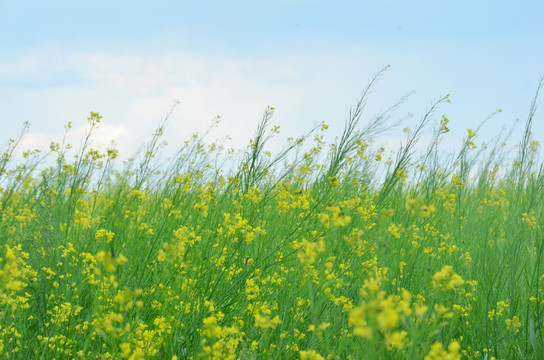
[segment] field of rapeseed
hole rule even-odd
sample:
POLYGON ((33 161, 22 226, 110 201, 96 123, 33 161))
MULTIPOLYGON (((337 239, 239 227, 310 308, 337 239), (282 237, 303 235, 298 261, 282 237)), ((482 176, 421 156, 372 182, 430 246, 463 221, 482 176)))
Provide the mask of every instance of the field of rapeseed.
POLYGON ((270 124, 274 108, 266 108, 253 139, 243 153, 233 153, 195 134, 170 160, 160 156, 166 119, 137 156, 119 164, 115 148, 97 152, 91 146, 93 132, 100 124, 101 115, 90 113, 88 135, 72 157, 69 143, 52 143, 49 152, 27 151, 21 161, 13 157, 20 138, 8 144, 0 159, 0 357, 16 359, 242 359, 544 359, 544 301, 543 230, 544 169, 539 160, 539 143, 531 137, 531 127, 536 108, 536 95, 519 145, 509 152, 502 145, 509 135, 498 135, 496 144, 482 145, 478 141, 478 129, 469 129, 457 153, 441 156, 439 144, 449 131, 449 119, 438 111, 448 96, 433 104, 393 156, 372 141, 394 124, 386 111, 366 122, 360 117, 374 79, 350 113, 342 136, 333 144, 326 144, 323 135, 328 126, 322 123, 298 139, 290 139, 275 156, 266 151, 266 144, 278 129, 270 124), (417 146, 424 128, 434 126, 433 136, 425 150, 417 146))

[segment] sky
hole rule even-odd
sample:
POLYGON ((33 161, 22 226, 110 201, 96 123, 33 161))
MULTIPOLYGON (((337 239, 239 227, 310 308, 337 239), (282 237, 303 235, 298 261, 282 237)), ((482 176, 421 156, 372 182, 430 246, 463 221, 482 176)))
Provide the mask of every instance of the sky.
MULTIPOLYGON (((17 135, 26 120, 31 123, 30 131, 25 137, 22 148, 47 148, 51 141, 59 141, 68 121, 73 124, 71 139, 76 146, 87 128, 86 118, 91 110, 103 114, 102 124, 92 144, 103 148, 113 140, 123 156, 130 156, 145 142, 176 100, 180 101, 169 121, 166 137, 172 147, 176 147, 196 131, 204 131, 215 116, 221 116, 222 122, 212 134, 215 139, 230 135, 227 145, 237 149, 248 143, 266 106, 275 106, 273 123, 281 126, 278 144, 290 136, 300 136, 322 120, 330 125, 327 136, 332 140, 341 133, 347 116, 372 75, 386 64, 392 65, 371 93, 362 123, 406 94, 413 93, 395 115, 400 118, 413 114, 406 126, 413 126, 433 101, 449 93, 453 103, 442 105, 436 114, 436 122, 444 113, 450 120, 451 130, 446 145, 456 149, 469 128, 474 128, 498 108, 503 110, 486 123, 478 137, 482 141, 520 120, 517 128, 520 133, 540 78, 544 73, 544 1, 400 1, 385 0, 363 1, 101 1, 0 1, 0 146, 17 135)), ((541 108, 534 119, 534 136, 544 141, 544 115, 541 108)), ((401 128, 387 134, 381 141, 396 148, 404 136, 401 128)), ((544 105, 541 96, 537 105, 544 105)))

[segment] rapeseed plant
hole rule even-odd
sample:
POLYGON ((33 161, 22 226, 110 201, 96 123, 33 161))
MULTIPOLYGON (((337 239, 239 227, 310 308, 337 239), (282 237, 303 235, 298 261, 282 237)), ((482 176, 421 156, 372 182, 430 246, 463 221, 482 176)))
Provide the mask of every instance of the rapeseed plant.
POLYGON ((44 358, 75 359, 238 359, 269 358, 304 359, 541 359, 544 355, 544 325, 541 314, 544 300, 542 183, 544 176, 537 154, 540 148, 530 131, 536 107, 534 99, 516 156, 500 156, 500 146, 480 145, 481 125, 468 130, 459 153, 449 158, 439 155, 440 141, 456 123, 444 114, 437 121, 429 146, 418 159, 415 146, 440 105, 450 102, 449 95, 434 102, 413 130, 406 131, 407 139, 394 155, 375 142, 375 137, 401 122, 389 119, 402 100, 359 127, 369 92, 386 68, 376 74, 350 113, 343 134, 332 144, 327 144, 322 133, 330 127, 323 122, 299 138, 291 138, 277 156, 266 150, 267 142, 281 130, 271 124, 274 107, 267 107, 254 137, 240 156, 217 143, 207 144, 202 133, 193 135, 167 164, 159 157, 168 116, 139 154, 119 165, 117 149, 91 149, 91 139, 103 116, 93 111, 88 118, 89 130, 76 154, 66 139, 51 145, 49 153, 26 151, 20 161, 13 156, 21 137, 10 142, 0 158, 0 357, 19 359, 44 358))

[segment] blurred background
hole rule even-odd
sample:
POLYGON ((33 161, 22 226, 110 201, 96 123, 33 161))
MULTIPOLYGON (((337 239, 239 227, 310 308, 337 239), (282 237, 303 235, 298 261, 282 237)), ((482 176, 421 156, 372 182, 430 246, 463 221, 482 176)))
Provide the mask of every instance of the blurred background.
MULTIPOLYGON (((451 132, 443 146, 457 150, 468 128, 474 128, 499 108, 503 110, 486 123, 478 135, 477 142, 491 139, 503 126, 508 128, 520 120, 514 134, 521 134, 540 77, 544 72, 544 2, 538 1, 328 1, 275 1, 77 1, 0 1, 0 145, 16 136, 25 121, 32 123, 22 148, 48 148, 50 141, 60 141, 65 123, 72 122, 71 140, 76 147, 88 125, 86 119, 91 110, 104 115, 93 144, 102 148, 114 140, 123 158, 132 155, 141 144, 149 139, 156 126, 176 101, 181 100, 169 121, 166 137, 173 149, 196 131, 203 131, 217 115, 223 119, 210 138, 232 137, 226 144, 238 150, 249 141, 266 106, 276 107, 273 123, 282 127, 274 148, 291 136, 297 137, 323 120, 330 125, 327 135, 330 142, 340 135, 349 112, 373 74, 387 64, 391 65, 371 94, 362 122, 408 93, 414 92, 394 115, 400 118, 413 114, 406 124, 378 139, 387 147, 397 148, 404 137, 403 128, 415 125, 433 101, 449 93, 453 103, 441 106, 434 115, 437 122, 444 113, 450 120, 451 132)), ((544 114, 540 108, 534 120, 534 136, 544 140, 544 114)))

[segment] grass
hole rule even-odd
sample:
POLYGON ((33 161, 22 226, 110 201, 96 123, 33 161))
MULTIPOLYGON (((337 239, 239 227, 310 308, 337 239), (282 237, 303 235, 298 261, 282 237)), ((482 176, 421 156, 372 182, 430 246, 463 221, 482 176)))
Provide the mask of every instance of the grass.
POLYGON ((458 153, 450 157, 440 155, 439 144, 449 131, 447 117, 435 115, 447 96, 434 102, 392 159, 385 159, 384 149, 374 148, 373 139, 396 124, 386 110, 361 127, 360 121, 368 96, 385 69, 375 75, 348 117, 342 136, 333 144, 325 144, 323 133, 328 125, 320 124, 298 139, 290 139, 275 157, 265 149, 276 128, 269 129, 274 108, 266 108, 252 141, 241 155, 227 151, 219 144, 207 144, 202 135, 195 135, 168 161, 160 156, 168 116, 139 154, 119 165, 117 149, 98 151, 90 147, 94 130, 100 125, 101 115, 91 112, 88 133, 74 157, 66 141, 51 145, 50 152, 28 151, 22 161, 13 158, 24 132, 8 145, 0 157, 0 355, 8 359, 177 359, 191 358, 230 359, 542 359, 544 355, 544 272, 542 268, 544 176, 543 165, 538 159, 539 145, 530 134, 539 91, 531 106, 524 134, 513 157, 501 145, 508 133, 486 147, 476 144, 478 130, 469 130, 458 153), (423 130, 433 122, 437 123, 427 149, 417 152, 423 130))

